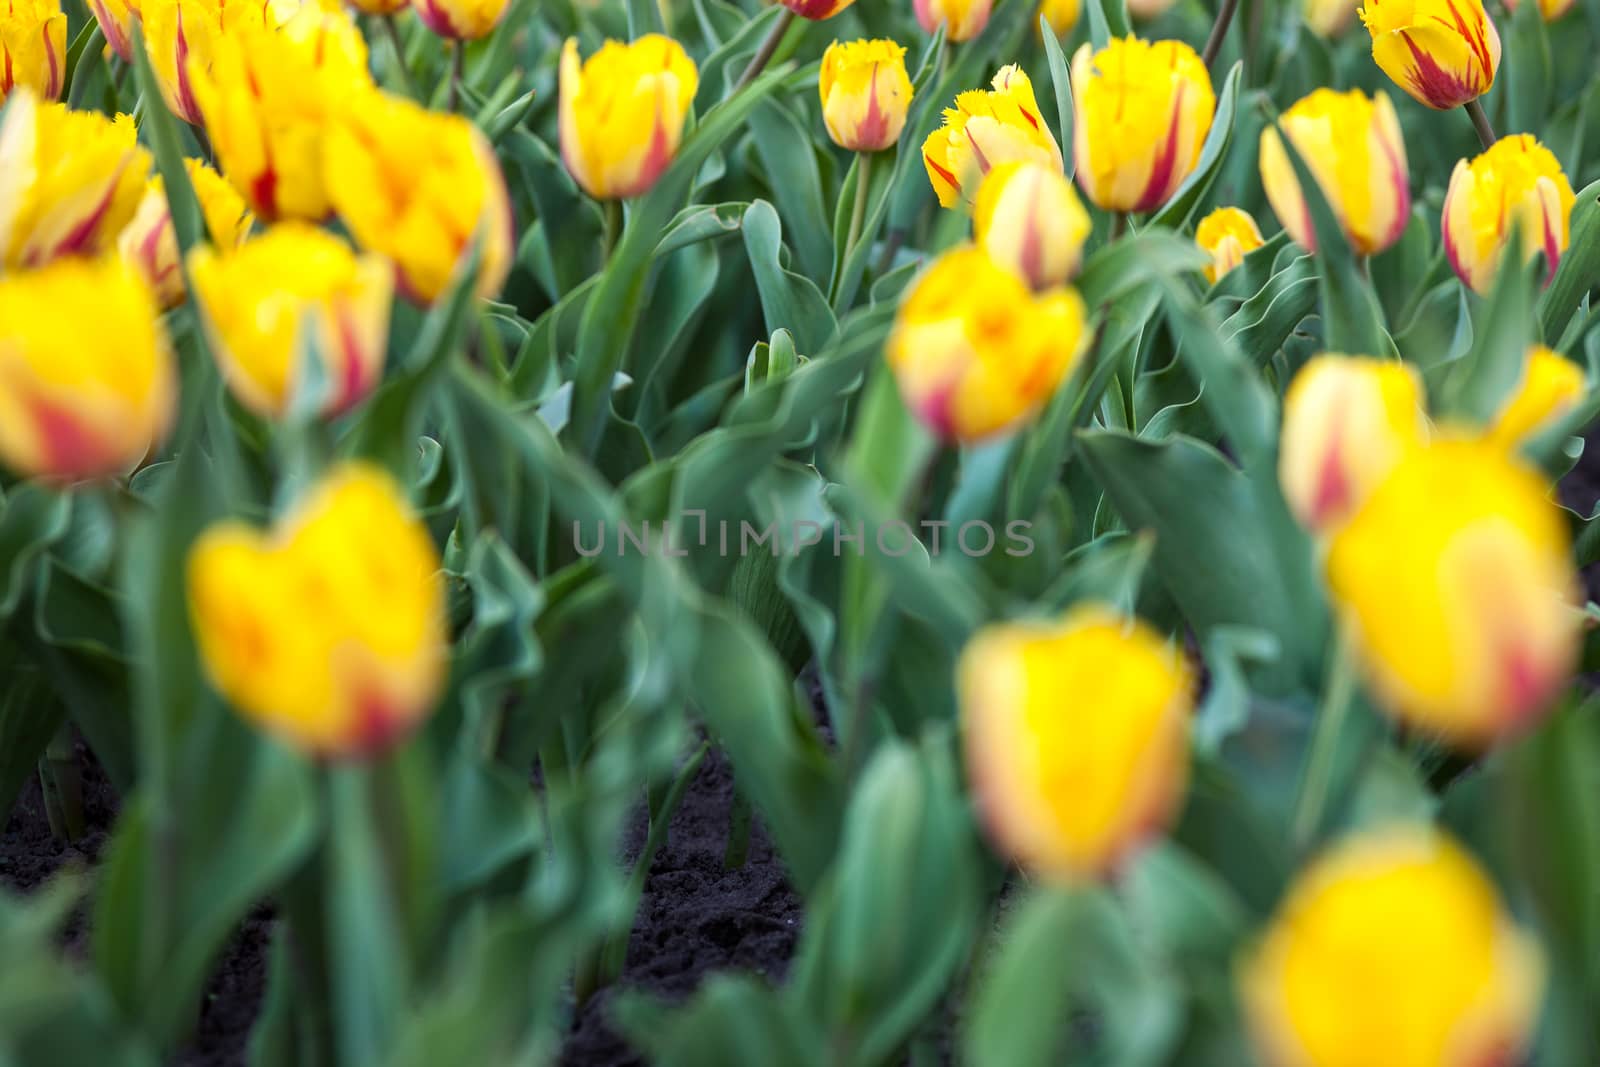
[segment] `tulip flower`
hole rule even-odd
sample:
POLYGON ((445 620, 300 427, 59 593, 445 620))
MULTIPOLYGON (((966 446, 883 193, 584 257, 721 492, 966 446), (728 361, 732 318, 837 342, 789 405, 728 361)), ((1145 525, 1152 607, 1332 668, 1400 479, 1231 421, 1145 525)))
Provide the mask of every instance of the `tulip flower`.
POLYGON ((487 299, 498 294, 511 267, 515 243, 511 207, 500 166, 484 134, 465 117, 432 112, 399 97, 378 95, 352 111, 329 136, 325 150, 326 183, 338 213, 360 247, 387 257, 395 264, 400 292, 418 302, 431 303, 444 292, 475 235, 481 235, 476 292, 487 299))
POLYGON ((1372 36, 1374 62, 1399 86, 1419 102, 1436 110, 1447 110, 1477 99, 1492 86, 1501 55, 1501 43, 1496 28, 1479 0, 1366 0, 1359 14, 1372 36))
POLYGON ((1075 290, 1061 287, 1034 294, 1020 277, 993 262, 983 251, 969 245, 944 254, 918 279, 900 307, 885 353, 907 407, 935 432, 948 439, 972 441, 998 434, 1027 419, 1054 393, 1082 355, 1088 340, 1083 302, 1075 290))
POLYGON ((127 114, 109 118, 97 112, 72 111, 62 104, 43 103, 28 89, 12 94, 0 119, 0 267, 11 269, 37 266, 62 256, 95 255, 113 248, 116 238, 137 208, 150 166, 150 154, 137 144, 134 122, 127 114))
POLYGON ((323 384, 320 396, 311 398, 319 412, 329 417, 348 410, 368 394, 379 380, 385 363, 393 284, 393 270, 381 256, 356 254, 337 236, 302 223, 283 223, 231 250, 199 247, 188 253, 189 274, 211 349, 230 388, 244 405, 266 417, 284 417, 300 400, 306 385, 299 376, 310 358, 319 362, 323 384))
POLYGON ((500 22, 509 7, 509 0, 410 0, 422 24, 440 37, 456 40, 474 40, 487 36, 500 22))
POLYGON ((847 43, 835 41, 825 50, 819 75, 819 89, 825 126, 834 143, 852 152, 879 152, 897 143, 904 126, 913 91, 904 63, 905 48, 890 40, 862 40, 847 43))
POLYGON ((374 755, 399 741, 434 709, 446 675, 448 638, 440 557, 428 533, 389 474, 365 463, 347 463, 332 470, 268 533, 232 520, 208 528, 194 544, 186 566, 190 615, 201 662, 213 685, 245 719, 313 755, 335 758, 374 755))
POLYGON ((950 208, 961 202, 971 203, 981 179, 994 165, 1013 160, 1032 160, 1052 165, 1058 171, 1063 168, 1060 150, 1048 126, 1044 123, 1028 76, 1016 64, 1002 67, 993 79, 991 91, 973 90, 958 94, 954 108, 944 109, 942 126, 930 134, 923 144, 923 159, 932 185, 943 207, 950 208))
POLYGON ((1238 207, 1218 207, 1200 221, 1196 230, 1196 244, 1211 256, 1211 263, 1202 270, 1207 282, 1213 284, 1240 264, 1246 254, 1262 246, 1263 238, 1253 218, 1238 207))
MULTIPOLYGON (((1291 106, 1278 121, 1322 191, 1352 248, 1366 256, 1385 250, 1401 236, 1410 218, 1410 196, 1405 148, 1393 105, 1383 92, 1370 99, 1357 90, 1341 93, 1321 87, 1291 106)), ((1316 237, 1303 191, 1276 129, 1269 125, 1261 132, 1259 169, 1267 197, 1281 225, 1299 245, 1315 252, 1316 237)))
POLYGON ((1091 231, 1091 221, 1070 183, 1059 170, 1043 163, 1013 161, 996 165, 979 186, 974 209, 975 243, 996 262, 1016 272, 1037 291, 1064 283, 1078 273, 1083 247, 1091 231))
MULTIPOLYGON (((143 197, 133 218, 118 236, 119 254, 137 269, 156 293, 163 307, 172 307, 182 303, 186 296, 179 261, 179 248, 162 177, 158 174, 150 178, 143 197)), ((238 192, 220 175, 201 160, 185 159, 185 167, 199 204, 208 234, 212 242, 223 248, 236 247, 247 238, 254 222, 238 192)))
POLYGON ((1051 30, 1059 38, 1067 38, 1078 22, 1081 12, 1082 0, 1043 0, 1041 12, 1051 30))
POLYGON ((1338 37, 1350 28, 1361 5, 1361 0, 1304 0, 1303 12, 1306 23, 1317 36, 1326 39, 1338 37))
POLYGON ((1101 604, 1078 606, 1056 624, 1010 623, 985 627, 967 644, 956 670, 967 768, 982 819, 1000 850, 1049 880, 1069 882, 1108 876, 1147 839, 1163 832, 1179 808, 1187 778, 1189 722, 1195 679, 1180 652, 1140 620, 1125 617, 1101 604))
POLYGON ((66 482, 122 474, 136 465, 166 436, 176 404, 177 373, 156 299, 137 272, 114 257, 60 260, 35 270, 0 275, 0 461, 19 474, 66 482))
POLYGON ((1444 249, 1455 272, 1472 290, 1485 295, 1493 287, 1514 223, 1519 230, 1523 261, 1543 252, 1550 278, 1569 243, 1571 213, 1577 199, 1555 155, 1529 134, 1504 136, 1472 161, 1459 161, 1453 171, 1443 209, 1441 224, 1444 249))
POLYGON ((67 20, 58 0, 8 0, 7 6, 0 10, 0 101, 4 101, 16 89, 25 87, 48 100, 56 100, 62 92, 66 73, 66 36, 67 20))
POLYGON ((300 0, 268 0, 264 2, 240 3, 223 0, 141 0, 139 8, 146 49, 164 101, 173 115, 197 127, 204 120, 194 94, 193 78, 210 70, 219 41, 254 30, 279 28, 300 7, 300 0))
POLYGON ((1479 747, 1534 724, 1569 680, 1578 653, 1577 583, 1567 528, 1542 476, 1488 440, 1445 438, 1407 453, 1332 539, 1327 562, 1329 586, 1378 698, 1392 713, 1410 725, 1466 747, 1479 747))
MULTIPOLYGON (((1564 16, 1574 5, 1577 0, 1539 0, 1539 9, 1543 20, 1547 23, 1555 22, 1564 16)), ((1514 14, 1518 7, 1518 0, 1505 0, 1507 10, 1514 14)))
POLYGON ((941 27, 945 28, 947 41, 957 43, 968 41, 977 36, 987 24, 991 13, 992 0, 913 0, 913 9, 918 22, 926 32, 933 34, 941 27))
POLYGON ((1293 379, 1285 396, 1279 472, 1283 494, 1297 520, 1309 530, 1327 532, 1345 521, 1386 477, 1406 453, 1422 444, 1426 431, 1423 385, 1413 365, 1391 360, 1324 353, 1308 361, 1293 379))
POLYGON ((1503 448, 1514 449, 1522 442, 1555 422, 1575 408, 1586 392, 1585 373, 1577 363, 1542 345, 1532 345, 1526 351, 1523 370, 1516 387, 1497 413, 1487 432, 1488 439, 1503 448))
POLYGON ((193 96, 200 107, 220 168, 256 214, 266 221, 291 218, 320 221, 332 212, 322 153, 328 131, 352 100, 364 100, 371 90, 364 39, 343 11, 325 11, 312 4, 278 31, 261 30, 231 34, 215 46, 210 71, 193 72, 193 96))
POLYGON ((559 127, 562 159, 575 180, 595 199, 616 199, 640 195, 651 187, 675 157, 698 85, 698 69, 678 42, 660 34, 646 34, 630 44, 607 40, 598 52, 580 64, 575 37, 567 39, 561 55, 559 85, 559 127))
POLYGON ((1544 968, 1536 940, 1513 925, 1488 877, 1459 845, 1427 825, 1394 824, 1363 832, 1336 845, 1299 875, 1240 973, 1241 999, 1262 1067, 1479 1067, 1520 1062, 1537 1020, 1544 968))
POLYGON ((1176 40, 1149 42, 1131 36, 1112 40, 1097 53, 1086 43, 1075 53, 1070 72, 1074 114, 1074 151, 1077 181, 1089 199, 1104 210, 1120 212, 1150 212, 1166 202, 1195 167, 1211 124, 1216 103, 1208 69, 1191 47, 1176 40))
POLYGON ((131 28, 134 19, 138 17, 136 7, 130 4, 128 0, 90 0, 89 7, 106 40, 107 47, 124 62, 132 62, 132 37, 131 28))

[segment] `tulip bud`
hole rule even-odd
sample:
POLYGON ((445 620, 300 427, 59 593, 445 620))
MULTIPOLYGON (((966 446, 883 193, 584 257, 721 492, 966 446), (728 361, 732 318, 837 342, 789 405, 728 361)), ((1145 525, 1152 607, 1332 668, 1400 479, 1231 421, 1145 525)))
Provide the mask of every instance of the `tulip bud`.
POLYGON ((913 91, 904 63, 905 48, 890 40, 863 40, 848 43, 835 41, 825 50, 819 75, 819 89, 825 125, 831 139, 842 148, 858 152, 878 152, 895 144, 902 133, 913 91))
POLYGON ((1501 56, 1501 43, 1496 28, 1479 0, 1366 0, 1359 14, 1372 36, 1374 62, 1399 86, 1421 103, 1436 110, 1447 110, 1473 101, 1491 88, 1501 56))
POLYGON ((509 0, 412 0, 412 4, 423 24, 434 33, 445 38, 460 40, 474 40, 487 36, 499 23, 504 16, 509 5, 509 0))
POLYGON ((1326 39, 1338 37, 1351 27, 1362 0, 1304 0, 1303 12, 1306 23, 1317 36, 1326 39))
POLYGON ((850 6, 855 0, 780 0, 783 5, 800 17, 814 21, 827 20, 850 6))
MULTIPOLYGON (((1405 148, 1392 103, 1382 91, 1370 99, 1357 90, 1341 93, 1321 87, 1299 101, 1281 115, 1279 122, 1322 191, 1352 248, 1365 256, 1384 251, 1401 236, 1410 218, 1410 198, 1405 148)), ((1276 129, 1269 125, 1261 132, 1259 166, 1265 193, 1281 225, 1299 245, 1316 252, 1316 235, 1300 183, 1276 129)))
POLYGON ((136 9, 126 0, 90 0, 90 9, 102 32, 111 51, 125 62, 132 62, 132 46, 131 25, 137 14, 136 9))
POLYGON ((970 204, 983 177, 992 167, 1007 161, 1032 160, 1052 165, 1059 172, 1063 167, 1060 149, 1041 115, 1029 78, 1015 63, 1001 68, 992 81, 992 91, 974 90, 958 94, 954 108, 944 109, 942 126, 930 134, 923 144, 923 159, 932 185, 943 207, 950 208, 963 201, 970 204))
POLYGON ((263 3, 241 3, 224 0, 141 0, 139 9, 147 53, 164 101, 171 112, 185 122, 198 126, 203 122, 200 107, 194 96, 193 78, 210 70, 218 43, 227 38, 262 29, 277 29, 299 8, 299 0, 267 0, 263 3))
POLYGON ((576 38, 568 38, 561 55, 559 87, 559 122, 562 159, 575 180, 595 199, 615 199, 640 195, 651 187, 675 157, 698 85, 697 67, 677 41, 659 34, 648 34, 629 44, 607 40, 598 52, 580 64, 576 38))
POLYGON ((1577 585, 1567 529, 1542 477, 1491 442, 1446 438, 1407 453, 1332 540, 1327 561, 1328 582, 1377 695, 1393 714, 1415 727, 1468 747, 1481 746, 1534 723, 1569 679, 1578 651, 1577 585))
POLYGON ((58 0, 10 0, 6 8, 0 10, 0 103, 16 89, 27 88, 48 100, 56 100, 62 92, 66 70, 66 36, 67 20, 58 0))
POLYGON ((19 474, 68 482, 123 473, 139 463, 167 432, 175 405, 178 378, 156 300, 137 273, 114 257, 61 260, 35 270, 0 275, 0 460, 19 474))
POLYGON ((1474 159, 1459 161, 1453 171, 1442 213, 1441 226, 1445 253, 1458 276, 1474 291, 1486 295, 1493 285, 1514 224, 1518 227, 1524 262, 1542 251, 1551 278, 1569 243, 1571 212, 1577 199, 1555 156, 1529 134, 1506 135, 1474 159))
POLYGON ((268 533, 233 520, 213 525, 195 542, 186 564, 189 608, 200 659, 213 685, 243 717, 303 750, 322 757, 370 756, 399 741, 434 708, 446 675, 448 638, 440 557, 426 529, 409 507, 399 486, 384 471, 363 463, 347 463, 331 471, 268 533))
POLYGON ((10 269, 38 266, 62 256, 97 255, 113 248, 117 236, 136 210, 150 166, 149 152, 138 146, 132 117, 118 114, 113 120, 97 112, 70 111, 65 105, 42 102, 28 89, 12 94, 0 119, 0 266, 10 269))
POLYGON ((1211 263, 1202 270, 1207 281, 1213 285, 1223 276, 1241 264, 1245 255, 1263 245, 1263 238, 1253 218, 1238 207, 1218 207, 1200 221, 1196 230, 1196 244, 1211 256, 1211 263))
POLYGON ((1077 23, 1081 13, 1081 0, 1042 0, 1041 12, 1052 32, 1059 38, 1067 38, 1077 23))
POLYGON ((1078 273, 1083 249, 1092 227, 1090 219, 1069 182, 1059 171, 1043 163, 1013 161, 995 165, 979 187, 974 210, 975 242, 997 263, 1019 273, 1036 291, 1064 283, 1078 273))
MULTIPOLYGON (((1543 20, 1547 23, 1555 22, 1564 16, 1575 5, 1575 0, 1539 0, 1539 9, 1543 20)), ((1518 7, 1518 0, 1505 0, 1507 10, 1514 14, 1518 7)))
POLYGON ((1073 881, 1107 876, 1149 837, 1159 836, 1175 816, 1185 788, 1189 754, 1188 733, 1194 686, 1193 676, 1181 653, 1143 622, 1125 617, 1102 605, 1083 605, 1054 624, 1007 623, 985 627, 966 645, 956 671, 967 768, 982 819, 1000 850, 1051 881, 1073 881))
POLYGON ((1523 371, 1516 388, 1497 414, 1487 433, 1488 439, 1502 448, 1514 449, 1524 441, 1574 409, 1586 391, 1585 374, 1577 363, 1542 345, 1532 345, 1526 352, 1523 371))
POLYGON ((429 304, 444 293, 475 235, 481 235, 476 293, 485 299, 497 296, 511 267, 514 231, 510 202, 499 164, 484 134, 465 117, 428 111, 406 99, 379 94, 353 109, 329 136, 325 151, 326 180, 336 209, 358 244, 393 260, 401 293, 415 301, 429 304))
POLYGON ((388 263, 376 255, 356 256, 337 236, 302 223, 283 223, 233 249, 195 248, 188 254, 189 273, 211 349, 230 388, 243 404, 267 418, 287 415, 305 385, 298 378, 308 359, 317 359, 325 385, 316 407, 326 417, 344 412, 364 398, 381 377, 386 357, 394 273, 388 263))
MULTIPOLYGON (((119 254, 139 271, 156 294, 163 307, 169 308, 182 303, 186 296, 179 261, 179 249, 162 178, 159 174, 150 178, 134 216, 118 237, 119 254)), ((222 177, 199 159, 185 159, 185 168, 196 194, 210 239, 221 248, 236 247, 247 238, 254 221, 236 190, 222 177)))
POLYGON ((1284 496, 1297 520, 1309 530, 1327 532, 1347 520, 1408 451, 1421 445, 1426 429, 1423 386, 1413 366, 1393 360, 1326 354, 1310 359, 1294 378, 1285 396, 1279 474, 1284 496))
POLYGON ((1098 53, 1085 43, 1073 57, 1071 73, 1074 120, 1073 141, 1078 183, 1092 202, 1107 211, 1150 212, 1166 202, 1195 167, 1214 115, 1215 97, 1207 68, 1191 47, 1176 40, 1149 42, 1131 36, 1112 40, 1098 53))
POLYGON ((1448 838, 1428 826, 1398 824, 1360 833, 1334 846, 1299 875, 1240 974, 1241 999, 1263 1067, 1471 1067, 1519 1063, 1537 1018, 1544 968, 1536 942, 1511 923, 1493 885, 1469 855, 1448 838))
POLYGON ((947 42, 960 43, 975 38, 988 23, 992 6, 992 0, 913 0, 913 9, 918 22, 927 33, 934 34, 941 27, 945 27, 947 42))
POLYGON ((1054 288, 1034 295, 1018 276, 991 261, 983 251, 969 245, 944 254, 916 281, 900 308, 885 353, 907 407, 933 431, 948 439, 971 441, 997 434, 1030 417, 1058 388, 1082 354, 1088 340, 1083 302, 1073 288, 1054 288))
POLYGON ((1164 14, 1174 6, 1177 0, 1127 0, 1127 5, 1130 16, 1135 19, 1142 21, 1152 20, 1164 14))

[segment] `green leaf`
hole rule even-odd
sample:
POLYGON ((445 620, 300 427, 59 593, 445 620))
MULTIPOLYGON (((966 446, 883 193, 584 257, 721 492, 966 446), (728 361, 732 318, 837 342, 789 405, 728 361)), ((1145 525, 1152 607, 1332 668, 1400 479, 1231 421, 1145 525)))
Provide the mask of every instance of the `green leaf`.
POLYGON ((1499 272, 1493 291, 1486 300, 1471 299, 1473 332, 1471 345, 1463 357, 1451 364, 1433 405, 1437 414, 1458 417, 1476 425, 1486 425, 1515 387, 1522 371, 1526 350, 1535 337, 1534 303, 1540 259, 1526 265, 1514 262, 1509 256, 1499 272))
POLYGON ((775 201, 779 215, 787 223, 799 273, 811 278, 821 278, 830 270, 834 256, 830 222, 825 208, 822 178, 809 128, 795 114, 792 108, 770 97, 751 112, 748 121, 751 137, 768 180, 771 200, 775 201))
POLYGON ((1544 17, 1537 5, 1523 5, 1511 12, 1505 52, 1503 77, 1507 88, 1505 99, 1508 129, 1498 131, 1502 136, 1517 133, 1543 134, 1550 110, 1552 83, 1552 58, 1544 17))
POLYGON ((1058 116, 1057 129, 1058 144, 1062 149, 1067 177, 1072 177, 1075 164, 1075 153, 1073 149, 1073 125, 1075 120, 1071 93, 1070 68, 1060 43, 1045 17, 1041 13, 1038 23, 1051 76, 1058 116))
POLYGON ((1570 243, 1551 281, 1539 298, 1538 310, 1543 336, 1547 343, 1559 338, 1584 297, 1600 280, 1600 180, 1582 189, 1577 196, 1570 223, 1570 243))
POLYGON ((1243 302, 1219 327, 1221 337, 1232 342, 1250 364, 1257 367, 1265 367, 1281 349, 1295 328, 1309 316, 1316 313, 1319 282, 1316 260, 1311 256, 1299 256, 1271 276, 1258 292, 1243 302))
POLYGON ((777 212, 764 200, 755 200, 745 214, 742 230, 769 331, 785 328, 793 334, 801 353, 816 354, 838 330, 838 324, 825 296, 811 279, 785 269, 780 262, 782 225, 777 212))
POLYGON ((1217 101, 1212 123, 1195 166, 1166 204, 1150 219, 1149 225, 1181 230, 1186 226, 1214 183, 1233 137, 1236 105, 1243 66, 1242 62, 1236 62, 1227 75, 1217 101))
POLYGON ((158 169, 162 177, 181 260, 191 248, 204 239, 205 232, 199 204, 185 167, 182 143, 176 120, 166 107, 144 43, 142 31, 137 19, 130 22, 131 49, 139 87, 145 104, 141 126, 151 145, 158 169))
POLYGON ((37 483, 25 483, 13 488, 0 502, 0 621, 15 612, 22 597, 32 585, 32 564, 45 552, 68 532, 71 522, 71 496, 51 490, 37 483))
POLYGON ((533 203, 549 246, 551 266, 558 291, 548 295, 554 300, 573 290, 600 265, 596 252, 603 223, 593 202, 582 194, 555 153, 542 140, 521 128, 513 130, 507 140, 508 160, 519 175, 526 193, 533 203))
POLYGON ((659 5, 657 0, 626 0, 629 39, 636 40, 647 34, 664 34, 665 30, 659 5))
POLYGON ((1087 9, 1090 42, 1096 51, 1103 49, 1112 37, 1126 37, 1132 32, 1126 7, 1125 0, 1088 0, 1087 9))

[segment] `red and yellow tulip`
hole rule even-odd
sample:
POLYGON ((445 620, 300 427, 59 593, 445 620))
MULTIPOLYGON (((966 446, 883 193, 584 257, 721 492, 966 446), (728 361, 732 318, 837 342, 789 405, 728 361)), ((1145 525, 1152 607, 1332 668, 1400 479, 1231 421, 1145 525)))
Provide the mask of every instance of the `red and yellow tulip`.
POLYGON ((1412 97, 1432 109, 1447 110, 1473 101, 1491 88, 1501 58, 1501 42, 1494 24, 1480 0, 1366 0, 1359 14, 1371 34, 1373 59, 1384 72, 1412 97))
POLYGON ((1453 171, 1440 221, 1445 252, 1456 274, 1473 290, 1484 295, 1492 288, 1515 225, 1519 229, 1521 251, 1524 261, 1542 252, 1550 278, 1570 242, 1570 217, 1577 198, 1555 156, 1529 134, 1505 136, 1473 160, 1460 160, 1453 171))
POLYGON ((1007 65, 996 74, 990 90, 974 90, 958 94, 954 107, 943 110, 943 125, 928 136, 922 147, 924 164, 942 206, 949 208, 963 202, 970 204, 984 175, 993 167, 1007 161, 1035 160, 1062 170, 1062 155, 1052 133, 1043 120, 1029 78, 1017 65, 1007 65))
POLYGON ((576 38, 567 39, 560 60, 559 127, 562 159, 575 180, 596 200, 638 196, 650 188, 675 158, 698 85, 698 69, 678 42, 661 34, 648 34, 631 43, 607 41, 596 54, 580 62, 576 38))
POLYGON ((1224 206, 1215 209, 1200 221, 1196 229, 1196 244, 1211 256, 1211 262, 1202 270, 1207 281, 1212 284, 1241 264, 1245 255, 1263 245, 1264 241, 1254 219, 1246 212, 1236 207, 1224 206))
POLYGON ((1078 272, 1083 248, 1091 231, 1091 221, 1068 180, 1055 167, 1032 161, 1014 161, 995 165, 979 187, 974 210, 975 243, 996 262, 1016 272, 1037 291, 1066 283, 1078 272))
POLYGON ((913 92, 904 62, 905 48, 890 40, 835 41, 825 50, 819 75, 819 90, 825 126, 834 143, 848 150, 860 152, 882 151, 896 143, 902 133, 913 92))

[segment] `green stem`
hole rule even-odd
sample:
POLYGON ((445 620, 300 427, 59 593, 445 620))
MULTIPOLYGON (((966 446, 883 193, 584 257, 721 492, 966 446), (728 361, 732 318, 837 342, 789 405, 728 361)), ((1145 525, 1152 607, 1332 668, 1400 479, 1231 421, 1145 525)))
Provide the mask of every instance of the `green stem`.
POLYGON ((796 16, 792 9, 785 8, 741 75, 732 92, 736 93, 752 82, 765 68, 772 58, 785 34, 796 16))
POLYGON ((465 67, 465 42, 458 39, 452 41, 452 62, 448 97, 446 110, 450 112, 457 111, 461 96, 461 87, 464 81, 465 67))
POLYGON ((1114 241, 1120 238, 1127 228, 1128 216, 1127 212, 1118 211, 1113 214, 1108 233, 1108 242, 1114 241))
POLYGON ((1238 0, 1222 0, 1215 20, 1202 52, 1202 61, 1209 70, 1219 53, 1237 9, 1238 0))
POLYGON ((67 841, 75 841, 83 836, 85 829, 82 794, 82 776, 76 753, 70 724, 63 722, 47 745, 45 758, 41 765, 42 778, 52 830, 67 841))
POLYGON ((839 270, 835 276, 829 294, 830 304, 838 298, 838 287, 843 277, 845 270, 862 237, 862 231, 870 190, 873 153, 863 151, 858 154, 854 200, 839 270))
POLYGON ((1488 149, 1495 143, 1497 139, 1480 99, 1475 98, 1462 106, 1473 123, 1483 148, 1488 149))
POLYGON ((752 803, 744 791, 735 787, 729 810, 728 833, 724 856, 724 869, 731 870, 742 868, 748 859, 753 813, 752 803))
POLYGON ((1355 689, 1355 674, 1350 640, 1346 634, 1340 633, 1325 683, 1305 768, 1291 818, 1291 842, 1296 852, 1303 852, 1312 843, 1326 808, 1336 752, 1348 715, 1355 689))
POLYGON ((624 224, 623 205, 620 199, 609 199, 601 202, 603 215, 602 256, 603 263, 609 262, 613 251, 621 241, 624 224))
POLYGON ((393 52, 394 64, 407 95, 415 100, 418 94, 407 64, 404 45, 394 15, 376 16, 376 21, 380 24, 393 52))

